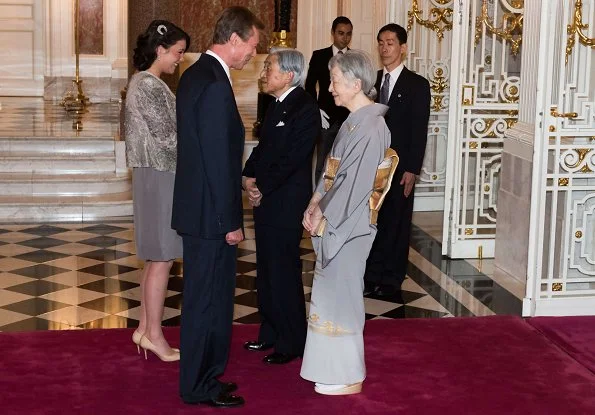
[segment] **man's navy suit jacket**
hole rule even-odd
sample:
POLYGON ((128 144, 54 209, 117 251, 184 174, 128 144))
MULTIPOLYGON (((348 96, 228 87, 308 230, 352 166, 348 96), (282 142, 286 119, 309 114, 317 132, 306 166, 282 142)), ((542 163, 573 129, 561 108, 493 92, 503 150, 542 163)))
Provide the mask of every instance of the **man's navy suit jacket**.
POLYGON ((227 233, 242 228, 243 222, 241 187, 242 157, 244 148, 244 127, 235 100, 230 82, 223 68, 217 59, 207 54, 202 54, 198 61, 183 73, 178 87, 176 104, 178 141, 177 146, 177 165, 173 199, 172 228, 180 233, 206 239, 223 239, 227 233))
POLYGON ((259 224, 265 224, 283 228, 301 228, 302 217, 312 193, 312 156, 315 143, 321 129, 319 109, 313 98, 301 88, 297 87, 287 95, 281 103, 272 102, 266 114, 259 144, 254 149, 246 163, 243 176, 255 178, 257 187, 263 195, 260 206, 254 209, 255 221, 259 224))

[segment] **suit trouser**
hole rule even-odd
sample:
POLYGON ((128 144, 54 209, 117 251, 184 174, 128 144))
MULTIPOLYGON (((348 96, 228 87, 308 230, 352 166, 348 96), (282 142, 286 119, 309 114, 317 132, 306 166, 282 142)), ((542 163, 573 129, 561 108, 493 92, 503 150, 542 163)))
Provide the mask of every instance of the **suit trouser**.
POLYGON ((274 344, 276 352, 303 356, 307 329, 307 325, 302 278, 302 271, 299 246, 302 235, 302 229, 286 229, 257 223, 255 227, 257 258, 257 274, 256 283, 259 312, 262 320, 259 335, 259 341, 274 344))
POLYGON ((322 129, 317 141, 316 150, 315 184, 317 184, 323 172, 325 162, 327 156, 331 149, 342 123, 337 120, 330 125, 328 129, 322 129))
POLYGON ((183 299, 181 321, 180 395, 185 402, 196 402, 216 397, 221 391, 221 384, 216 378, 223 373, 228 360, 233 316, 233 304, 235 287, 236 259, 237 247, 228 245, 224 239, 205 239, 183 234, 183 299))
POLYGON ((388 285, 399 288, 405 279, 407 271, 414 197, 414 189, 407 198, 403 195, 404 187, 400 182, 404 172, 396 172, 393 178, 390 191, 387 195, 379 212, 377 227, 378 231, 366 264, 365 282, 374 285, 388 285))

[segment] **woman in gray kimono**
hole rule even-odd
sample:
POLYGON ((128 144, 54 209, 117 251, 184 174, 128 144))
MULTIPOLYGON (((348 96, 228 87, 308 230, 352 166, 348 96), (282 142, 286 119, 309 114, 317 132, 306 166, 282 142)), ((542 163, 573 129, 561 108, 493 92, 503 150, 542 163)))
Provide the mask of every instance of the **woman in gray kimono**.
POLYGON ((138 70, 129 80, 125 111, 125 133, 127 166, 133 168, 132 176, 134 225, 137 257, 146 262, 141 277, 141 303, 139 325, 131 337, 138 349, 150 350, 164 361, 177 361, 180 357, 179 350, 171 348, 162 333, 161 324, 170 270, 174 259, 182 256, 182 240, 171 227, 172 203, 177 154, 176 100, 174 95, 161 78, 161 74, 173 74, 181 61, 190 42, 189 36, 180 28, 165 20, 154 20, 138 38, 133 58, 134 67, 138 70))
POLYGON ((312 241, 317 257, 308 321, 308 332, 301 370, 302 378, 315 382, 315 392, 330 395, 342 395, 360 392, 365 375, 363 332, 365 319, 363 292, 366 260, 376 234, 375 217, 381 201, 377 196, 383 194, 383 189, 375 186, 378 171, 391 171, 391 161, 396 166, 396 159, 388 159, 388 170, 384 169, 385 154, 390 145, 390 134, 383 117, 389 107, 374 103, 376 92, 374 86, 376 71, 369 56, 363 51, 352 50, 344 54, 337 54, 329 62, 331 81, 329 89, 337 105, 349 108, 350 114, 341 127, 326 162, 324 175, 319 181, 304 216, 303 225, 312 235, 312 241))

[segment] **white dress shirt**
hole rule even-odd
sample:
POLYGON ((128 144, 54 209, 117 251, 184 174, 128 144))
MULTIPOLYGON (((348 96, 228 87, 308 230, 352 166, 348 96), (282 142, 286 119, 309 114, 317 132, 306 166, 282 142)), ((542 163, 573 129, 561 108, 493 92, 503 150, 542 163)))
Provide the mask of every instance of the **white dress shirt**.
POLYGON ((229 66, 225 63, 221 57, 211 50, 207 50, 205 53, 212 56, 217 59, 222 66, 229 80, 230 84, 232 84, 232 80, 231 79, 229 66))
POLYGON ((403 62, 401 64, 391 71, 392 72, 387 72, 386 68, 383 69, 382 82, 381 87, 382 89, 382 84, 384 83, 385 75, 388 73, 390 74, 390 79, 389 90, 388 99, 390 99, 392 92, 397 81, 404 67, 404 66, 403 62))

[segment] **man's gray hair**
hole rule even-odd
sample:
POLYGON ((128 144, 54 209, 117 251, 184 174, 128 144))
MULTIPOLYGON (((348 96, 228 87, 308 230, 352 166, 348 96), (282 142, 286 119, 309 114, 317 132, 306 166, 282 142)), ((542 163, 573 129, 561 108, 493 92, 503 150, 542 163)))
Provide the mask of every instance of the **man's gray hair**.
POLYGON ((269 52, 271 56, 277 56, 280 71, 284 73, 291 72, 294 74, 292 82, 290 86, 292 87, 297 86, 304 87, 307 70, 304 57, 302 53, 294 49, 281 47, 273 47, 269 52))
POLYGON ((329 62, 329 70, 336 66, 340 69, 346 79, 350 81, 360 80, 362 92, 370 99, 373 100, 376 98, 377 92, 374 86, 376 81, 377 71, 373 65, 371 57, 365 52, 361 50, 351 49, 343 54, 336 54, 329 62))

